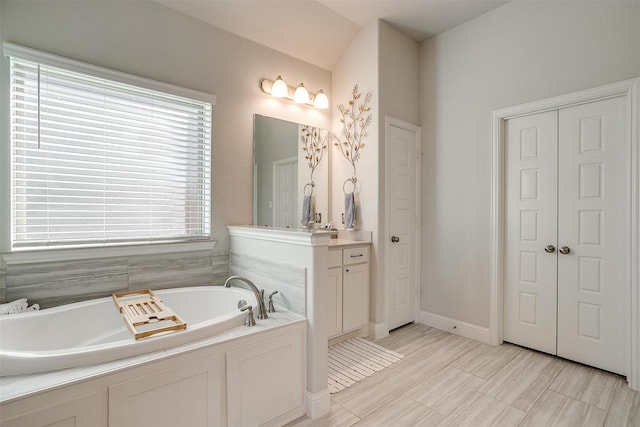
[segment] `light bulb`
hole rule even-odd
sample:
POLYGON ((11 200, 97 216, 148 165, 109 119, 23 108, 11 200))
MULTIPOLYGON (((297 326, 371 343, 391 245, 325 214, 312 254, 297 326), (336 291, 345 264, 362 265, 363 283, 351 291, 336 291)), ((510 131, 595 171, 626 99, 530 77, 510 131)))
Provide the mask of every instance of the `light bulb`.
POLYGON ((327 109, 329 105, 328 97, 327 96, 321 88, 317 94, 314 101, 314 107, 320 109, 327 109))
POLYGON ((305 87, 304 86, 302 82, 296 89, 294 95, 294 102, 303 104, 309 102, 309 94, 305 87))
POLYGON ((276 80, 273 83, 271 91, 271 95, 278 98, 283 98, 287 97, 288 93, 288 87, 286 83, 284 81, 281 76, 278 76, 276 80))

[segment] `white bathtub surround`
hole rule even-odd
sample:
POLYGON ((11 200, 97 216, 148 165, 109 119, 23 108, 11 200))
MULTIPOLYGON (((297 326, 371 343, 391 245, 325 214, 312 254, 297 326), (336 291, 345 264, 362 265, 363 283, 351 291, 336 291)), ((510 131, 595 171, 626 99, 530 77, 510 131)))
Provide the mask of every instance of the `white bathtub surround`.
POLYGON ((330 233, 325 231, 284 229, 246 226, 248 227, 229 227, 231 256, 259 258, 267 262, 298 266, 306 270, 306 279, 304 300, 306 309, 307 327, 307 343, 306 348, 307 360, 305 404, 307 415, 314 418, 326 414, 330 407, 330 398, 327 382, 327 258, 330 233))
POLYGON ((141 417, 163 425, 282 425, 304 414, 304 364, 305 320, 293 312, 279 311, 252 327, 238 326, 220 334, 190 343, 141 355, 100 364, 35 374, 4 377, 0 378, 0 421, 1 426, 52 424, 73 417, 81 425, 104 427, 123 426, 141 417))
POLYGON ((136 341, 125 326, 122 316, 110 297, 51 308, 34 313, 19 314, 0 318, 0 377, 5 376, 40 372, 73 367, 91 365, 177 346, 209 337, 235 327, 243 325, 246 315, 237 309, 238 300, 245 300, 252 305, 256 305, 255 295, 249 291, 209 286, 205 287, 172 289, 157 292, 157 296, 171 309, 187 323, 187 330, 163 333, 136 341))

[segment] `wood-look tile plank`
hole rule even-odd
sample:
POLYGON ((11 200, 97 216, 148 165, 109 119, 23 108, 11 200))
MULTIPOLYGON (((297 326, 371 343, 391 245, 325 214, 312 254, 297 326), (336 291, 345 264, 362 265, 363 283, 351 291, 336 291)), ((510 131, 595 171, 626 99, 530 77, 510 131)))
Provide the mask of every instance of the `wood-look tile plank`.
POLYGON ((469 400, 445 419, 439 426, 459 426, 480 427, 484 426, 489 427, 507 427, 516 426, 525 416, 525 412, 512 407, 505 403, 480 393, 475 393, 469 400))
POLYGON ((496 347, 490 346, 483 344, 483 348, 486 348, 486 351, 479 351, 477 355, 469 358, 468 354, 455 361, 452 365, 466 372, 485 379, 489 378, 504 367, 520 353, 521 349, 515 346, 503 344, 496 347))
POLYGON ((402 374, 392 367, 379 372, 332 396, 332 401, 338 403, 359 417, 362 418, 382 406, 387 402, 404 393, 415 384, 414 380, 402 374))
POLYGON ((613 397, 617 390, 625 382, 622 378, 616 375, 593 368, 582 365, 573 363, 565 365, 550 386, 549 389, 596 407, 601 409, 608 410, 611 404, 613 397))
POLYGON ((348 427, 353 425, 361 419, 340 405, 332 403, 330 413, 320 418, 313 419, 303 416, 285 425, 285 427, 348 427))
MULTIPOLYGON (((341 403, 351 401, 348 405, 357 410, 367 409, 366 401, 370 400, 369 407, 374 409, 358 420, 358 414, 350 413, 359 425, 385 425, 401 427, 419 425, 433 425, 431 421, 440 419, 440 425, 471 426, 603 426, 640 426, 640 393, 630 390, 621 377, 548 355, 509 344, 498 347, 489 346, 419 324, 413 324, 399 329, 376 343, 401 353, 401 348, 408 351, 403 360, 360 383, 361 389, 354 387, 331 396, 331 403, 342 411, 351 412, 341 403), (400 384, 411 384, 403 393, 400 384), (487 381, 475 375, 488 375, 487 381), (609 405, 609 411, 596 407, 609 405), (366 382, 382 374, 379 380, 366 382), (490 357, 500 360, 500 364, 493 362, 490 357), (393 391, 385 390, 389 383, 393 391), (421 421, 418 414, 425 414, 421 421), (405 378, 399 381, 393 377, 405 378)), ((323 421, 305 425, 328 425, 325 417, 323 421)))
POLYGON ((514 362, 518 365, 551 377, 555 377, 568 362, 565 360, 555 356, 533 350, 522 348, 519 354, 514 358, 514 362))
POLYGON ((534 371, 524 367, 513 379, 513 381, 509 382, 496 398, 501 401, 523 411, 528 411, 544 392, 552 382, 553 378, 534 371))
POLYGON ((533 427, 546 426, 569 427, 573 426, 580 427, 603 426, 608 412, 603 410, 563 395, 550 390, 547 390, 536 404, 527 414, 520 427, 533 427))
POLYGON ((416 401, 405 396, 399 396, 371 413, 355 424, 355 426, 363 427, 412 426, 437 426, 444 418, 443 416, 416 401))
POLYGON ((640 426, 640 392, 633 390, 626 385, 621 385, 615 393, 606 421, 605 426, 610 427, 635 427, 640 426))
POLYGON ((418 324, 417 323, 406 325, 391 332, 388 336, 376 341, 378 344, 388 348, 393 348, 405 356, 408 357, 417 352, 422 352, 426 346, 435 342, 449 335, 448 333, 418 324))
POLYGON ((478 391, 490 397, 495 397, 503 391, 524 368, 518 365, 512 361, 500 370, 485 383, 478 391))
POLYGON ((415 353, 405 358, 408 362, 398 365, 398 369, 404 374, 414 379, 418 382, 426 381, 435 375, 452 362, 479 345, 481 343, 469 339, 450 334, 431 344, 423 348, 422 351, 415 353))
POLYGON ((457 368, 448 366, 430 380, 420 383, 407 392, 407 395, 429 407, 434 409, 439 413, 446 416, 452 413, 455 409, 461 405, 482 386, 486 382, 484 380, 464 372, 457 368))

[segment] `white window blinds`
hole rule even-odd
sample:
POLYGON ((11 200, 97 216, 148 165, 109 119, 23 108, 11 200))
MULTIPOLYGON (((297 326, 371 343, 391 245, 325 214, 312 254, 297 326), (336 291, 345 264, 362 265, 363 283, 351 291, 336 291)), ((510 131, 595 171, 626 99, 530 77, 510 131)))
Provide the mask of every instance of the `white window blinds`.
POLYGON ((12 248, 107 244, 130 242, 187 241, 210 238, 211 128, 212 104, 70 70, 12 56, 10 60, 10 107, 12 248))

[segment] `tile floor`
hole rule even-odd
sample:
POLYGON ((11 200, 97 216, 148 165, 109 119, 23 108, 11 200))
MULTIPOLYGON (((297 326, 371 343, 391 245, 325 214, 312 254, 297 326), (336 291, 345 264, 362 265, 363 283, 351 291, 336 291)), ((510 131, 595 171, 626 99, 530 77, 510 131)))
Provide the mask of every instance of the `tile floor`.
POLYGON ((494 347, 419 324, 412 324, 393 331, 389 336, 374 342, 405 355, 404 359, 390 367, 338 393, 331 396, 331 412, 325 417, 313 420, 303 417, 287 425, 292 427, 321 426, 493 426, 640 426, 640 393, 630 390, 622 377, 510 344, 494 347))

